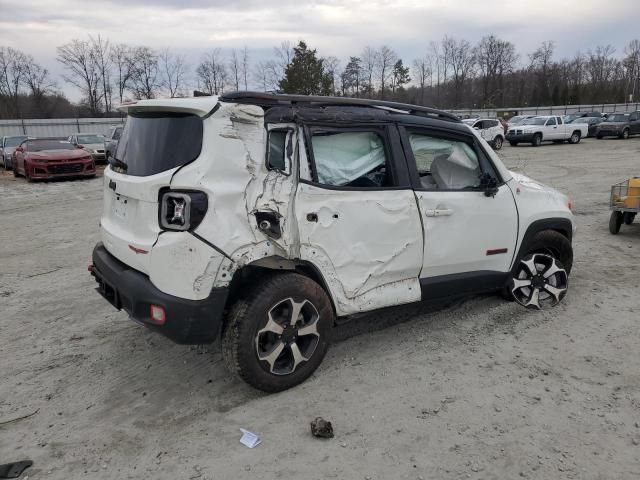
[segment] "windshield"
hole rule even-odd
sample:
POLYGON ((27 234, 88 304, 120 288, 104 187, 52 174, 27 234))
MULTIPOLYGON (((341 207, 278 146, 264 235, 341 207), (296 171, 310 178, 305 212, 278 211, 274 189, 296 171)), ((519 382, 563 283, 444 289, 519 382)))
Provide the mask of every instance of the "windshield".
POLYGON ((629 118, 627 115, 621 114, 615 114, 613 115, 609 115, 609 117, 607 117, 607 122, 627 122, 629 118))
POLYGON ((544 125, 548 119, 543 117, 534 117, 536 118, 528 119, 525 123, 528 125, 544 125))
POLYGON ((115 157, 115 167, 120 167, 126 174, 136 176, 148 176, 189 163, 199 156, 202 147, 203 127, 203 122, 201 118, 195 115, 169 112, 154 112, 129 115, 120 139, 115 157))
POLYGON ((21 142, 27 139, 27 137, 25 136, 17 136, 13 137, 7 137, 5 143, 5 147, 14 147, 18 146, 21 142))
POLYGON ((576 117, 573 118, 565 119, 565 123, 577 123, 575 124, 582 123, 589 123, 589 119, 586 117, 582 117, 574 118, 576 117))
POLYGON ((91 134, 93 135, 78 135, 77 138, 77 142, 80 144, 93 144, 104 143, 104 137, 101 135, 91 134))
POLYGON ((75 150, 75 147, 71 143, 67 141, 55 140, 31 140, 27 142, 27 150, 33 152, 49 150, 75 150))

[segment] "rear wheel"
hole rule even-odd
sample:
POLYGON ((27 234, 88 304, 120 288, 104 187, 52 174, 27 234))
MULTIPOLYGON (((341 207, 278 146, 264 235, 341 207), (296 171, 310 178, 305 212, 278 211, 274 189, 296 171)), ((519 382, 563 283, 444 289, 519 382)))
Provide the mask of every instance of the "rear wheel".
POLYGON ((629 138, 629 129, 627 128, 626 127, 620 135, 620 138, 625 140, 629 138))
POLYGON ((502 148, 503 142, 502 137, 497 135, 493 141, 493 147, 495 150, 499 150, 502 148))
POLYGON ((542 136, 539 134, 535 134, 532 140, 532 146, 534 147, 538 147, 541 145, 542 141, 542 136))
POLYGON ((571 144, 575 144, 579 143, 581 138, 581 133, 578 131, 574 131, 576 132, 573 132, 569 140, 570 145, 571 144))
POLYGON ((258 389, 268 392, 278 392, 292 387, 302 382, 312 374, 322 361, 329 344, 329 333, 334 321, 334 316, 330 300, 321 286, 307 277, 294 273, 287 273, 267 277, 245 298, 238 300, 230 311, 222 336, 222 352, 227 367, 243 380, 258 389))
POLYGON ((611 234, 618 234, 620 230, 621 226, 623 222, 623 216, 622 212, 612 211, 611 214, 609 224, 609 229, 611 234))

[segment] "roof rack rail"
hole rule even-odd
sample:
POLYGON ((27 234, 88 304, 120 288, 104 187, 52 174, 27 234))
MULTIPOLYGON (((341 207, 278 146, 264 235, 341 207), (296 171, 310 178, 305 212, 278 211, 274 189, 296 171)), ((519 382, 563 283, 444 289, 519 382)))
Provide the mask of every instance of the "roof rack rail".
POLYGON ((295 95, 245 91, 237 91, 223 94, 219 97, 219 101, 226 102, 248 104, 252 104, 267 108, 276 106, 295 105, 324 106, 357 106, 380 107, 403 111, 411 115, 426 116, 435 116, 446 120, 460 122, 460 119, 456 115, 433 108, 409 104, 381 100, 344 97, 320 96, 295 95))

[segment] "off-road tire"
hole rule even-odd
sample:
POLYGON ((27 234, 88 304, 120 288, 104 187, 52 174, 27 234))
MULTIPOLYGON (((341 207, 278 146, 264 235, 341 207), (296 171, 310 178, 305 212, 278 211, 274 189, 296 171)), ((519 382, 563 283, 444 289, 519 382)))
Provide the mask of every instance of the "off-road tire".
POLYGON ((620 230, 621 226, 623 222, 623 216, 622 212, 612 211, 609 222, 609 230, 611 234, 618 234, 620 230))
POLYGON ((533 147, 538 147, 540 146, 542 142, 542 138, 541 134, 538 133, 533 136, 532 143, 531 143, 533 147))
POLYGON ((334 314, 329 297, 321 286, 309 278, 296 273, 281 273, 264 277, 245 297, 237 300, 228 313, 222 334, 222 354, 227 368, 238 377, 255 388, 270 393, 282 391, 297 385, 307 379, 321 363, 329 345, 329 338, 334 322, 334 314), (258 359, 257 344, 258 332, 266 326, 268 314, 276 305, 289 298, 297 302, 306 300, 314 306, 318 313, 317 328, 319 335, 318 342, 308 361, 302 363, 290 373, 278 375, 270 372, 267 363, 258 359))
MULTIPOLYGON (((570 274, 573 262, 573 250, 570 241, 562 234, 553 230, 544 230, 534 235, 527 243, 524 249, 521 250, 520 255, 516 258, 511 275, 515 275, 516 269, 519 267, 520 261, 528 255, 536 253, 543 253, 551 256, 562 264, 568 275, 570 274)), ((512 301, 513 297, 509 289, 510 280, 501 291, 503 298, 512 301)))

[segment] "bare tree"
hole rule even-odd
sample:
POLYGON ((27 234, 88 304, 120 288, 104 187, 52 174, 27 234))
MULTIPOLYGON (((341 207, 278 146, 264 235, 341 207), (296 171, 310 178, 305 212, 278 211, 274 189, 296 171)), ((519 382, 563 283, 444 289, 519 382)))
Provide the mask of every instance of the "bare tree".
POLYGON ((623 63, 626 75, 626 93, 627 93, 625 101, 633 102, 636 98, 636 90, 640 81, 640 40, 634 38, 624 49, 625 56, 623 63))
POLYGON ((150 99, 155 98, 160 82, 158 77, 159 73, 159 66, 158 55, 153 49, 144 46, 135 48, 133 53, 132 60, 131 89, 135 97, 139 99, 150 99))
POLYGON ((481 75, 481 80, 483 92, 483 105, 488 103, 495 104, 497 94, 504 100, 504 76, 513 72, 518 57, 515 51, 515 46, 511 42, 498 39, 493 35, 483 37, 475 49, 475 56, 481 75))
POLYGON ((221 54, 220 49, 216 48, 203 56, 203 58, 196 71, 200 87, 206 92, 212 95, 218 95, 223 92, 228 82, 228 75, 221 54))
POLYGON ((244 89, 248 91, 248 86, 249 64, 249 59, 250 61, 249 52, 247 46, 243 47, 241 63, 242 65, 242 74, 244 82, 244 89))
POLYGON ((537 89, 532 96, 532 101, 537 104, 546 102, 550 100, 552 59, 555 47, 554 41, 545 41, 531 54, 529 54, 530 64, 529 69, 538 76, 537 89))
POLYGON ((385 45, 380 48, 377 58, 376 67, 377 77, 380 83, 380 98, 384 100, 385 92, 385 85, 389 82, 393 72, 393 65, 397 62, 398 58, 397 54, 388 46, 385 45))
POLYGON ((25 81, 25 66, 27 62, 27 56, 22 52, 11 47, 0 47, 0 95, 8 99, 12 112, 16 117, 20 117, 19 98, 20 90, 25 81))
POLYGON ((432 40, 429 45, 429 55, 432 57, 435 69, 436 77, 436 106, 440 106, 440 96, 441 74, 441 68, 442 64, 441 60, 440 47, 438 43, 432 40))
POLYGON ((425 89, 427 84, 427 80, 432 78, 433 71, 432 62, 432 57, 429 55, 424 55, 423 57, 413 60, 413 77, 417 80, 420 91, 420 104, 424 105, 425 89))
POLYGON ((462 39, 458 41, 453 41, 452 46, 450 61, 451 70, 453 78, 454 96, 454 107, 458 106, 462 89, 464 88, 465 82, 469 77, 473 75, 476 60, 475 59, 473 47, 467 40, 462 39))
POLYGON ((184 57, 176 54, 172 54, 168 48, 161 51, 158 57, 160 73, 160 85, 165 88, 169 94, 170 98, 174 98, 179 95, 184 86, 185 79, 187 72, 186 64, 184 57))
POLYGON ((236 50, 237 49, 232 49, 230 58, 229 63, 229 70, 231 75, 231 79, 234 87, 236 91, 240 90, 241 69, 242 69, 241 61, 236 50))
POLYGON ((336 80, 339 80, 339 75, 338 70, 340 62, 339 59, 333 56, 329 56, 324 59, 323 65, 326 73, 330 76, 331 80, 331 94, 334 95, 336 94, 336 80))
POLYGON ((36 110, 42 111, 44 108, 44 100, 46 95, 54 93, 55 84, 51 78, 48 70, 42 67, 36 63, 31 56, 27 56, 27 60, 24 67, 24 82, 32 97, 33 105, 36 110))
POLYGON ((133 70, 133 49, 127 45, 123 44, 116 44, 111 46, 110 57, 112 64, 115 69, 115 80, 117 84, 120 104, 124 102, 124 94, 130 84, 133 70))
POLYGON ((74 39, 70 42, 57 48, 57 60, 63 65, 67 72, 63 77, 68 82, 78 87, 85 96, 90 113, 94 115, 99 113, 100 92, 101 80, 99 67, 95 59, 94 50, 91 41, 74 39))
POLYGON ((111 69, 110 46, 109 41, 99 35, 95 38, 90 36, 91 51, 98 75, 99 79, 99 96, 103 100, 106 114, 111 111, 112 100, 111 81, 111 69))
POLYGON ((366 46, 363 51, 361 55, 362 63, 362 69, 363 77, 365 81, 365 89, 369 97, 372 97, 374 90, 373 79, 378 57, 378 52, 370 46, 366 46))
POLYGON ((269 79, 269 68, 266 62, 260 62, 255 65, 253 73, 254 82, 259 85, 264 92, 268 91, 270 86, 269 79))

